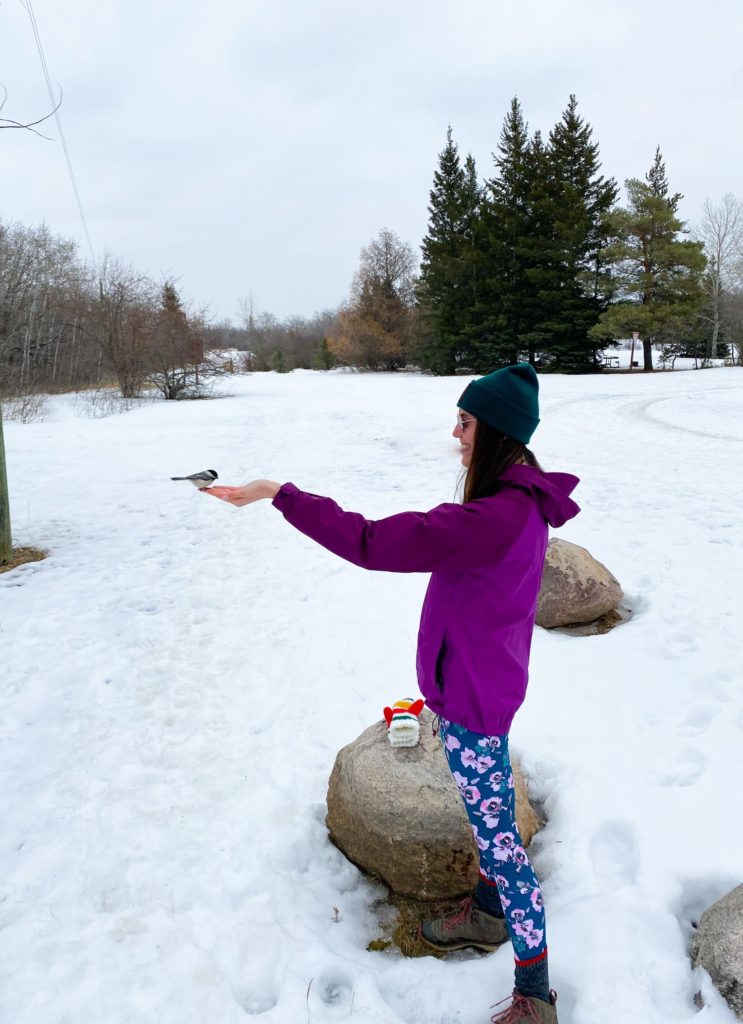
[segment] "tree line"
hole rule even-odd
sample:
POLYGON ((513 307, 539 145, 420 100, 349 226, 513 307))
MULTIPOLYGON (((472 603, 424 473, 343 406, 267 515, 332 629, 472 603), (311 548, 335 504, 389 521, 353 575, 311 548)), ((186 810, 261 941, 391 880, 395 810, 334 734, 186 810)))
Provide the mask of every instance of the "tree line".
POLYGON ((79 258, 75 241, 53 235, 47 227, 32 228, 0 222, 0 392, 19 395, 38 389, 71 390, 114 380, 125 398, 136 396, 147 381, 171 398, 191 384, 196 367, 203 361, 202 319, 185 309, 172 281, 159 284, 109 256, 95 269, 79 258))
POLYGON ((677 213, 681 195, 671 191, 662 154, 658 147, 645 177, 626 180, 624 204, 616 181, 600 175, 599 148, 572 95, 560 120, 544 140, 540 132, 530 133, 517 98, 506 115, 494 159, 494 176, 481 182, 471 155, 462 160, 449 127, 430 193, 428 230, 423 242, 419 276, 411 278, 412 250, 389 231, 382 231, 375 245, 393 253, 370 270, 367 249, 361 252, 362 289, 355 282, 349 307, 340 320, 346 331, 330 343, 336 357, 381 369, 411 362, 433 373, 483 372, 524 359, 546 372, 590 372, 601 368, 601 352, 636 333, 644 350, 644 369, 652 369, 656 350, 668 361, 682 354, 707 361, 731 354, 743 363, 743 203, 727 194, 718 205, 707 201, 695 239, 677 213), (404 266, 399 288, 386 266, 404 266), (383 338, 384 359, 378 358, 383 338))
POLYGON ((156 281, 108 255, 97 267, 81 259, 75 242, 39 228, 0 222, 0 393, 19 394, 35 390, 68 390, 115 383, 126 398, 152 386, 168 399, 202 396, 212 376, 232 369, 285 371, 299 367, 327 369, 337 365, 388 371, 411 365, 436 374, 484 372, 525 358, 544 372, 589 372, 599 368, 605 347, 636 333, 644 348, 644 367, 650 369, 659 347, 666 359, 685 353, 707 361, 727 355, 743 362, 743 204, 731 194, 705 206, 694 238, 677 213, 681 195, 671 190, 660 148, 643 177, 625 181, 623 203, 615 179, 602 175, 598 145, 573 96, 548 136, 530 132, 518 99, 514 98, 501 126, 491 177, 480 178, 472 156, 461 157, 450 127, 434 173, 428 206, 429 220, 418 254, 387 227, 363 248, 348 298, 338 309, 282 320, 256 309, 252 296, 240 301, 240 323, 214 322, 181 296, 173 280, 156 281), (209 354, 226 349, 233 353, 222 362, 209 354))
POLYGON ((115 384, 124 398, 133 398, 146 387, 155 388, 167 399, 202 397, 212 377, 232 369, 285 370, 299 366, 326 368, 334 362, 323 343, 335 322, 336 312, 318 314, 311 318, 293 317, 281 322, 270 314, 255 311, 251 300, 242 303, 244 321, 239 327, 228 322, 210 322, 204 311, 194 310, 171 280, 157 281, 108 255, 96 267, 80 258, 76 242, 53 234, 47 226, 34 227, 0 222, 0 394, 21 395, 39 391, 65 391, 115 384), (216 359, 210 353, 226 349, 244 353, 242 358, 216 359))

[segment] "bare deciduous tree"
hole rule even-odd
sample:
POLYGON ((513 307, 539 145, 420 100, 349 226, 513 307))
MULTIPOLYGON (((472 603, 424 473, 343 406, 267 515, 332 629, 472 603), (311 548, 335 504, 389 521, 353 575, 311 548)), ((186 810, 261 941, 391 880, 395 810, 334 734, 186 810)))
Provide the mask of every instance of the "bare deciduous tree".
POLYGON ((708 264, 703 280, 703 286, 709 302, 700 315, 709 324, 710 334, 708 354, 711 359, 717 358, 718 345, 722 332, 731 325, 726 323, 726 310, 732 311, 728 298, 741 287, 741 271, 743 267, 743 203, 731 193, 726 193, 716 205, 708 199, 704 203, 699 235, 704 244, 708 264))
POLYGON ((415 301, 415 289, 417 262, 413 251, 409 244, 402 241, 396 233, 384 227, 376 238, 361 250, 359 267, 352 286, 352 300, 361 301, 364 290, 375 284, 379 290, 397 296, 401 303, 408 307, 412 307, 415 301))
POLYGON ((79 348, 73 357, 82 309, 82 285, 84 273, 78 258, 76 244, 71 240, 52 235, 47 227, 34 228, 0 223, 0 390, 18 395, 27 394, 42 386, 47 388, 74 384, 79 374, 90 374, 95 360, 81 360, 79 348))
POLYGON ((155 328, 157 305, 157 291, 151 279, 106 254, 97 273, 96 289, 89 307, 86 329, 99 348, 107 367, 114 375, 123 397, 129 399, 138 396, 151 366, 151 352, 155 328))

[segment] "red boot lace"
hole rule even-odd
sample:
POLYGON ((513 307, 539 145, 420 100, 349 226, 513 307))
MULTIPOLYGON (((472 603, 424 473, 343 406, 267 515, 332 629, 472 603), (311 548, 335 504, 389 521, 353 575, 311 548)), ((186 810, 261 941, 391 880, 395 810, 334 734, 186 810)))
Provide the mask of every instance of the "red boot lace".
POLYGON ((461 905, 459 910, 456 913, 445 919, 442 923, 445 930, 452 930, 470 919, 472 911, 472 898, 466 898, 461 905))
MULTIPOLYGON (((516 991, 512 995, 512 1002, 510 1006, 491 1017, 491 1024, 520 1024, 524 1021, 533 1021, 539 1024, 539 1015, 532 1002, 527 998, 516 991)), ((491 1008, 495 1008, 508 1000, 503 1000, 491 1008)))

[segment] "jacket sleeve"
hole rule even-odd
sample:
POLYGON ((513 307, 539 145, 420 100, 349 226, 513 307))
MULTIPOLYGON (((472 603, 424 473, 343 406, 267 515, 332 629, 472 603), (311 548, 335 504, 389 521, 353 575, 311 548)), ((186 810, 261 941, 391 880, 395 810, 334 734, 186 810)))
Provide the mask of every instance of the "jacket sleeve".
POLYGON ((428 512, 406 512, 371 522, 359 514, 342 510, 332 499, 301 491, 291 483, 285 483, 272 501, 290 524, 333 553, 358 566, 372 570, 399 572, 421 572, 466 570, 501 560, 517 541, 526 523, 532 502, 511 494, 465 504, 445 503, 428 512))

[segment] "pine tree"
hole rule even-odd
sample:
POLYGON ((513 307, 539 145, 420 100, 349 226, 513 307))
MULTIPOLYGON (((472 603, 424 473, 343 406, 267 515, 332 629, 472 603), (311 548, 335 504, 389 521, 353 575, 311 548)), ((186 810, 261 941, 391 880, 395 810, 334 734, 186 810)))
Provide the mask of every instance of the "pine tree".
POLYGON ((276 348, 271 358, 271 369, 276 372, 281 374, 289 372, 289 367, 286 356, 283 350, 276 348))
POLYGON ((313 368, 321 370, 330 370, 336 365, 336 361, 329 347, 329 341, 327 337, 322 337, 319 349, 313 361, 313 368))
POLYGON ((528 276, 529 262, 534 240, 528 236, 532 226, 530 205, 532 176, 534 167, 526 123, 518 100, 515 96, 504 122, 495 159, 497 176, 488 181, 475 236, 475 260, 478 290, 470 332, 475 369, 484 372, 519 361, 532 325, 528 310, 530 297, 534 290, 528 276))
POLYGON ((576 96, 572 94, 560 120, 550 133, 547 155, 549 184, 548 192, 553 204, 553 233, 550 249, 550 261, 553 272, 548 353, 557 368, 566 371, 584 371, 594 368, 598 344, 588 333, 608 304, 606 274, 602 257, 608 244, 609 215, 617 199, 618 190, 615 180, 600 175, 599 148, 592 140, 592 128, 578 115, 576 96))
POLYGON ((520 340, 530 362, 544 361, 545 353, 551 351, 559 319, 557 315, 565 298, 564 275, 558 262, 555 231, 556 205, 548 150, 543 141, 541 133, 537 131, 532 139, 525 162, 529 192, 525 212, 525 225, 518 247, 522 262, 524 280, 520 289, 522 318, 520 340))
POLYGON ((627 206, 616 211, 612 218, 613 241, 605 253, 610 265, 617 300, 603 314, 591 333, 596 339, 626 337, 633 331, 639 332, 643 341, 645 371, 652 370, 652 343, 667 332, 668 326, 694 317, 704 301, 701 281, 706 262, 702 243, 681 239, 686 225, 675 215, 681 194, 671 195, 661 154, 658 148, 653 164, 644 181, 630 179, 624 184, 628 194, 627 206))
POLYGON ((480 295, 483 286, 482 261, 478 250, 484 193, 483 187, 478 180, 475 161, 470 153, 465 160, 464 206, 468 214, 463 225, 464 246, 462 254, 462 274, 460 285, 462 312, 459 333, 459 351, 462 361, 466 363, 468 368, 474 365, 474 355, 472 346, 473 328, 478 323, 480 295))
POLYGON ((523 358, 568 372, 593 369, 599 342, 588 334, 608 302, 603 254, 608 242, 608 214, 617 199, 616 183, 599 175, 598 146, 592 140, 592 130, 577 113, 577 101, 573 96, 546 144, 538 131, 531 139, 518 98, 514 97, 504 121, 495 158, 495 175, 480 190, 472 161, 462 167, 449 129, 431 194, 429 233, 423 243, 422 302, 433 328, 429 349, 445 373, 465 364, 482 373, 523 358))
POLYGON ((454 373, 458 366, 468 362, 469 344, 467 328, 476 291, 475 285, 473 247, 473 225, 478 213, 481 192, 473 158, 468 156, 463 168, 449 126, 446 144, 439 156, 428 208, 429 216, 428 230, 421 247, 423 254, 418 292, 418 300, 428 338, 422 349, 420 360, 425 367, 437 373, 454 373))
POLYGON ((669 195, 670 188, 667 180, 665 164, 662 158, 660 147, 657 145, 653 163, 646 175, 646 181, 653 195, 661 199, 665 200, 672 212, 676 214, 680 200, 684 197, 680 192, 669 195))

